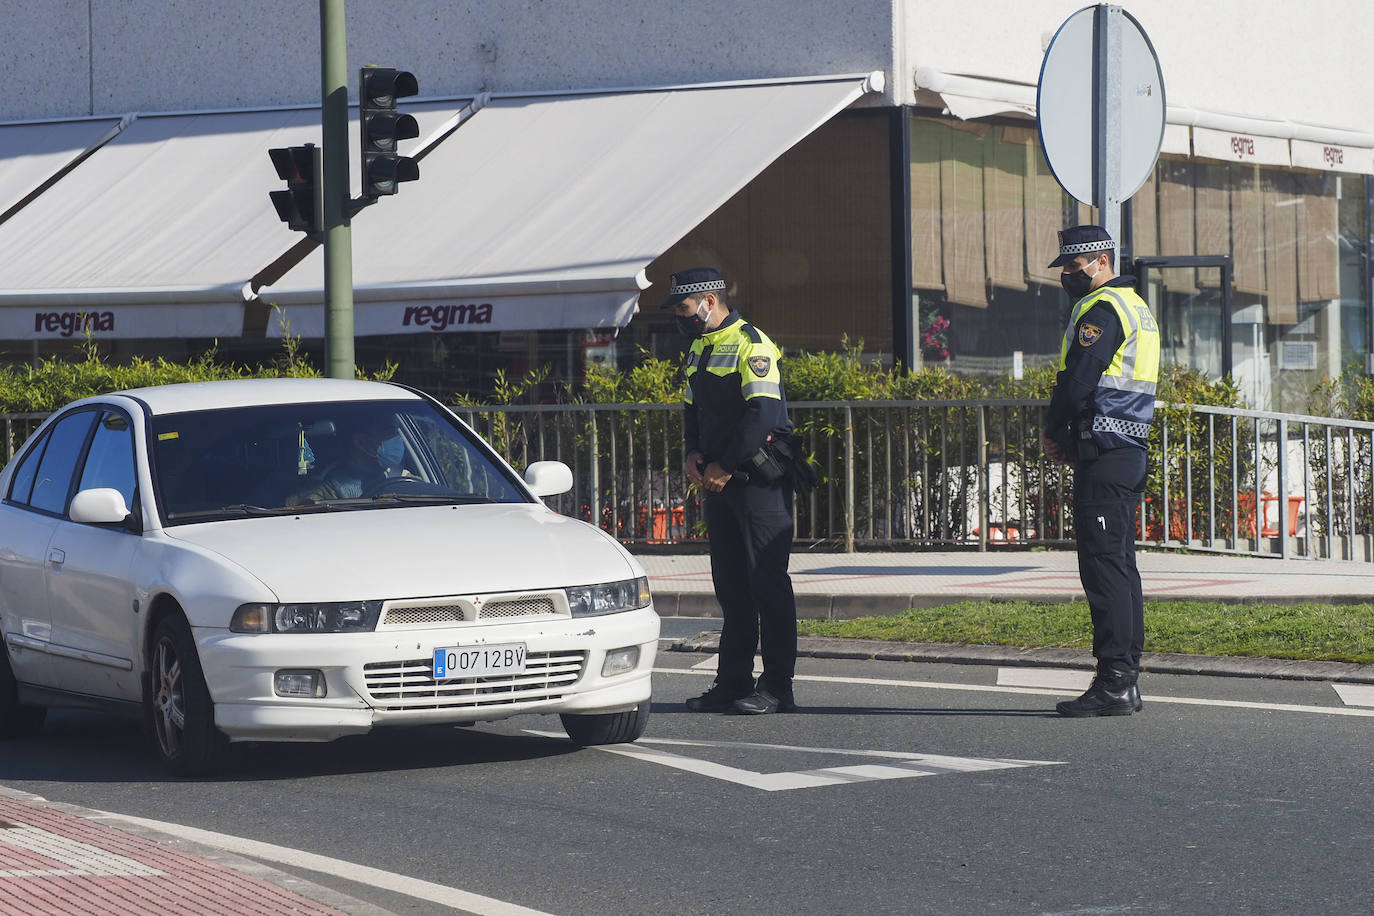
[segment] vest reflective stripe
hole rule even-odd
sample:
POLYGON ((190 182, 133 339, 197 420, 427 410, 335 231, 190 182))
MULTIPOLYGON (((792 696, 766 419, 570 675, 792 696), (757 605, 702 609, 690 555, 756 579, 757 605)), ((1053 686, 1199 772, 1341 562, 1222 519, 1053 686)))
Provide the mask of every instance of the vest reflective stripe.
POLYGON ((1101 303, 1109 304, 1121 323, 1125 337, 1099 379, 1090 410, 1092 436, 1103 449, 1130 444, 1140 445, 1148 437, 1154 410, 1160 350, 1158 327, 1146 303, 1132 290, 1119 287, 1102 287, 1080 300, 1075 306, 1062 341, 1058 370, 1064 371, 1079 321, 1089 309, 1101 303))
POLYGON ((763 381, 755 381, 742 384, 742 394, 746 400, 759 396, 770 396, 774 398, 781 398, 781 387, 777 382, 763 381))
POLYGON ((738 355, 735 353, 724 355, 719 355, 713 354, 705 361, 705 368, 709 370, 714 369, 721 369, 734 370, 738 364, 738 355))

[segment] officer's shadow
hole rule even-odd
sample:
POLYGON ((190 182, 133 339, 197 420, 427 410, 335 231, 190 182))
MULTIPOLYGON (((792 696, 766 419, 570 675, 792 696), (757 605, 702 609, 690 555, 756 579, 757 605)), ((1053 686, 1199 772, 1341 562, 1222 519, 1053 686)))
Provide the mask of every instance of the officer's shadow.
POLYGON ((1054 710, 1024 709, 959 708, 939 707, 873 707, 799 706, 798 710, 788 715, 841 715, 849 717, 856 716, 895 716, 900 715, 923 716, 1008 717, 1048 717, 1057 718, 1058 714, 1054 710))
MULTIPOLYGON (((778 714, 785 716, 814 716, 831 715, 848 717, 861 716, 932 716, 987 717, 1032 717, 1059 718, 1058 714, 1052 709, 1013 709, 928 707, 826 706, 800 705, 795 711, 778 714)), ((654 714, 681 714, 699 717, 703 714, 689 712, 681 703, 663 702, 654 702, 651 709, 654 714)), ((740 714, 727 712, 719 714, 733 716, 740 714)))

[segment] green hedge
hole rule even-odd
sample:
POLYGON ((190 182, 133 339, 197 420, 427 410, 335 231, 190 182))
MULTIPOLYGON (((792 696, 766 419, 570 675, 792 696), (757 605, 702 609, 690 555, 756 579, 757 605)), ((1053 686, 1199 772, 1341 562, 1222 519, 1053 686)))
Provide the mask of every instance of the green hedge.
MULTIPOLYGON (((271 364, 256 367, 236 366, 219 361, 213 351, 186 363, 170 362, 160 357, 153 360, 136 357, 126 364, 113 364, 105 359, 94 344, 88 344, 81 358, 76 361, 55 357, 46 358, 36 365, 0 365, 0 413, 47 413, 77 399, 120 390, 176 383, 259 377, 319 377, 322 373, 309 364, 297 350, 293 339, 288 339, 279 358, 271 364)), ((390 364, 378 372, 370 374, 358 373, 358 377, 382 380, 392 377, 397 367, 390 364)))
MULTIPOLYGON (((780 365, 788 401, 939 400, 995 398, 1048 399, 1054 387, 1055 371, 1051 366, 1027 368, 1023 378, 958 376, 942 366, 928 366, 909 374, 890 371, 877 361, 863 358, 860 345, 846 343, 840 351, 787 353, 780 365)), ((682 380, 678 361, 655 358, 642 351, 639 364, 623 373, 597 366, 589 369, 585 387, 563 386, 560 399, 575 403, 678 403, 682 397, 682 380)), ((1169 366, 1162 369, 1158 400, 1184 405, 1199 404, 1240 407, 1238 388, 1228 381, 1210 383, 1201 372, 1169 366)), ((502 386, 489 404, 511 404, 539 380, 529 377, 518 383, 502 386)), ((1365 410, 1374 412, 1374 385, 1366 384, 1350 397, 1363 393, 1365 410)))

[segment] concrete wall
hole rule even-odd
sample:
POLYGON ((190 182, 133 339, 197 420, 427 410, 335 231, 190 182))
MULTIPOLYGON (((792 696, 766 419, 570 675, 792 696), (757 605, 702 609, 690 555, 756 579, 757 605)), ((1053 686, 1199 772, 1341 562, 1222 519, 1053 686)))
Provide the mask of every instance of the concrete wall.
MULTIPOLYGON (((494 91, 645 85, 891 69, 892 0, 788 0, 776 3, 729 0, 685 0, 672 4, 628 4, 606 0, 349 0, 346 7, 350 70, 369 63, 398 66, 416 73, 424 96, 463 95, 485 88, 494 91)), ((0 74, 8 87, 24 86, 0 103, 0 120, 99 113, 216 108, 319 102, 319 2, 306 0, 3 0, 6 27, 0 41, 0 74)))
MULTIPOLYGON (((1119 4, 1141 24, 1160 60, 1170 105, 1370 132, 1374 130, 1374 86, 1366 59, 1374 39, 1374 25, 1366 0, 1316 0, 1300 3, 1242 0, 1130 0, 1119 4)), ((1049 37, 1073 12, 1093 4, 1087 0, 897 0, 906 4, 899 34, 904 34, 909 73, 915 66, 1036 83, 1043 54, 1042 37, 1049 37)))
MULTIPOLYGON (((912 101, 912 73, 917 66, 1035 83, 1042 58, 1042 40, 1089 0, 701 0, 640 4, 595 0, 352 0, 347 5, 350 70, 368 62, 401 66, 416 73, 425 96, 462 95, 484 88, 495 91, 643 85, 882 69, 889 73, 889 100, 912 101)), ((319 2, 303 0, 0 0, 6 27, 0 37, 0 77, 11 90, 0 104, 0 119, 318 102, 319 2)), ((1172 105, 1374 132, 1374 86, 1364 62, 1374 33, 1364 0, 1255 4, 1254 0, 1133 0, 1124 7, 1141 22, 1160 56, 1172 105)))

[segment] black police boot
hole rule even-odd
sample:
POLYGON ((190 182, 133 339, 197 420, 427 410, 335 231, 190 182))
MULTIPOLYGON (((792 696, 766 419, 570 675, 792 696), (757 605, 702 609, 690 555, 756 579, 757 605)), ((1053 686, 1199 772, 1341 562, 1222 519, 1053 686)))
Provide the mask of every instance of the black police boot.
POLYGON ((1134 711, 1134 701, 1131 695, 1133 669, 1128 665, 1110 663, 1100 667, 1089 689, 1077 699, 1058 703, 1055 710, 1062 716, 1071 717, 1128 716, 1134 711))
POLYGON ((1143 702, 1138 685, 1138 681, 1140 668, 1137 666, 1132 669, 1129 691, 1129 695, 1134 713, 1143 711, 1143 702))
POLYGON ((739 688, 716 682, 703 695, 687 699, 685 703, 687 711, 695 713, 721 713, 731 710, 737 700, 752 694, 749 687, 739 688))
POLYGON ((765 684, 761 680, 755 690, 747 696, 735 701, 733 708, 737 714, 754 715, 795 712, 797 708, 790 685, 784 689, 765 684))

